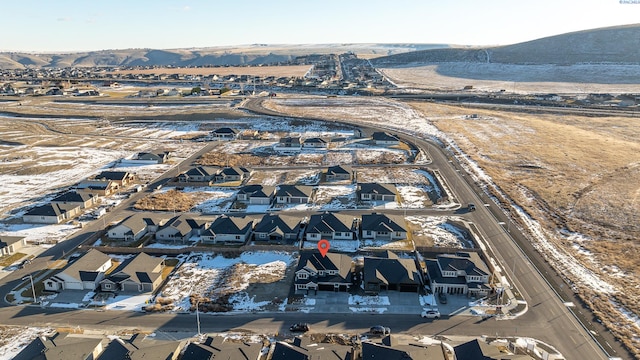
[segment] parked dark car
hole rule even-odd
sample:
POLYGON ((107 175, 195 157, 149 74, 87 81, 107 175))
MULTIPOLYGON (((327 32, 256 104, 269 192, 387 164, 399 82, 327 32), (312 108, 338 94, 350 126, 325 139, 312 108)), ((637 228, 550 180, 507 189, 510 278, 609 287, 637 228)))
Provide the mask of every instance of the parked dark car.
POLYGON ((390 328, 382 326, 383 325, 375 325, 377 326, 372 326, 369 331, 370 334, 377 335, 387 335, 391 334, 391 332, 390 328))
POLYGON ((306 323, 297 323, 290 326, 290 331, 295 332, 305 332, 309 331, 309 325, 306 323))
POLYGON ((476 208, 475 204, 471 203, 469 203, 467 208, 469 212, 475 211, 476 209, 476 208))
POLYGON ((445 304, 447 303, 447 297, 445 293, 444 292, 440 292, 439 294, 438 292, 438 298, 440 302, 440 303, 445 304))

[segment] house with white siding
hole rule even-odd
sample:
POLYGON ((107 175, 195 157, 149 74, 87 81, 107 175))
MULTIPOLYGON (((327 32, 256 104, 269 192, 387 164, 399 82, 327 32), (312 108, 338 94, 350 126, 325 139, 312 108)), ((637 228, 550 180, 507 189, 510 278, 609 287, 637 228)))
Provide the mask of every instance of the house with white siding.
POLYGON ((95 290, 100 282, 105 276, 105 272, 111 268, 112 264, 112 259, 107 255, 95 249, 90 249, 89 251, 76 260, 68 263, 66 267, 56 274, 43 281, 45 290, 49 291, 76 290, 95 290))

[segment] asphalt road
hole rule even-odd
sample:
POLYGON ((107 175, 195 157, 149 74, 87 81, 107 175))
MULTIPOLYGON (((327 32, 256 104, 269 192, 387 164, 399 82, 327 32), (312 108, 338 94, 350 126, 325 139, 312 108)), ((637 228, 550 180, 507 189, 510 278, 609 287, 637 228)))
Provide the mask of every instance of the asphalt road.
MULTIPOLYGON (((372 325, 380 323, 389 326, 397 333, 452 336, 459 335, 481 336, 487 335, 532 337, 553 345, 569 359, 607 359, 605 354, 591 336, 575 318, 542 275, 546 268, 540 272, 533 266, 528 255, 519 248, 504 227, 500 225, 494 216, 496 205, 482 206, 489 201, 479 196, 464 179, 463 172, 459 171, 438 146, 421 139, 411 138, 412 142, 428 151, 433 161, 431 167, 438 168, 450 185, 461 203, 476 203, 477 211, 464 215, 475 223, 486 240, 490 249, 507 274, 516 291, 520 292, 529 305, 529 311, 518 319, 480 321, 476 318, 460 316, 432 321, 426 321, 417 315, 308 314, 295 313, 215 315, 202 315, 201 320, 202 332, 226 331, 233 329, 246 329, 261 333, 268 332, 284 332, 293 321, 306 321, 312 324, 313 331, 364 332, 372 325)), ((102 329, 133 327, 145 330, 170 332, 196 330, 195 315, 149 314, 109 311, 42 309, 36 306, 16 306, 8 307, 2 302, 0 312, 0 323, 8 325, 49 326, 77 326, 102 329)), ((108 212, 103 221, 93 222, 79 234, 47 250, 24 269, 18 270, 3 279, 0 285, 0 293, 5 294, 18 284, 23 276, 35 273, 46 266, 48 262, 62 257, 104 226, 102 222, 110 222, 116 214, 108 212)), ((613 356, 627 357, 622 347, 614 341, 610 334, 601 334, 609 337, 607 352, 613 356)), ((148 191, 178 173, 177 167, 172 169, 148 187, 148 191)), ((125 209, 145 193, 136 193, 119 205, 125 209)), ((210 149, 206 146, 183 163, 188 164, 210 149)), ((517 230, 512 227, 510 233, 515 234, 517 230)), ((259 107, 251 110, 261 111, 259 107)))

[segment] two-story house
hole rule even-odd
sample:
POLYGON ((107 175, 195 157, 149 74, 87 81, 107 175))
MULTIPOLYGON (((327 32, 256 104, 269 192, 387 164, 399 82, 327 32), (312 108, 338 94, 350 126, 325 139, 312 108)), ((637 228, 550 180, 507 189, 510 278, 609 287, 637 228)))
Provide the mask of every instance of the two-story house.
POLYGON ((490 290, 489 284, 490 270, 477 252, 464 252, 460 251, 454 254, 438 254, 435 259, 426 259, 427 271, 431 288, 434 293, 465 294, 472 296, 479 297, 486 296, 490 290))
POLYGON ((319 241, 323 239, 330 240, 350 240, 357 239, 357 219, 351 215, 325 212, 326 213, 311 215, 305 230, 305 239, 309 241, 319 241))
POLYGON ((352 261, 351 257, 347 255, 328 252, 326 256, 322 256, 317 250, 312 252, 302 252, 296 268, 294 284, 296 292, 300 291, 304 292, 313 291, 348 291, 352 284, 352 261))

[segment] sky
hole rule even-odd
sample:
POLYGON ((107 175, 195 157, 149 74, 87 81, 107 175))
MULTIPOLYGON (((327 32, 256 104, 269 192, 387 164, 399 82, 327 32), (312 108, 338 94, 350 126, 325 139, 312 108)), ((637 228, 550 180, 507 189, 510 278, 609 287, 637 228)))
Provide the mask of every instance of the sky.
POLYGON ((474 45, 506 45, 564 33, 601 27, 640 23, 640 0, 401 0, 243 0, 111 0, 107 1, 47 0, 4 1, 1 8, 3 33, 0 37, 0 51, 56 52, 140 48, 166 49, 261 44, 399 43, 474 45))

